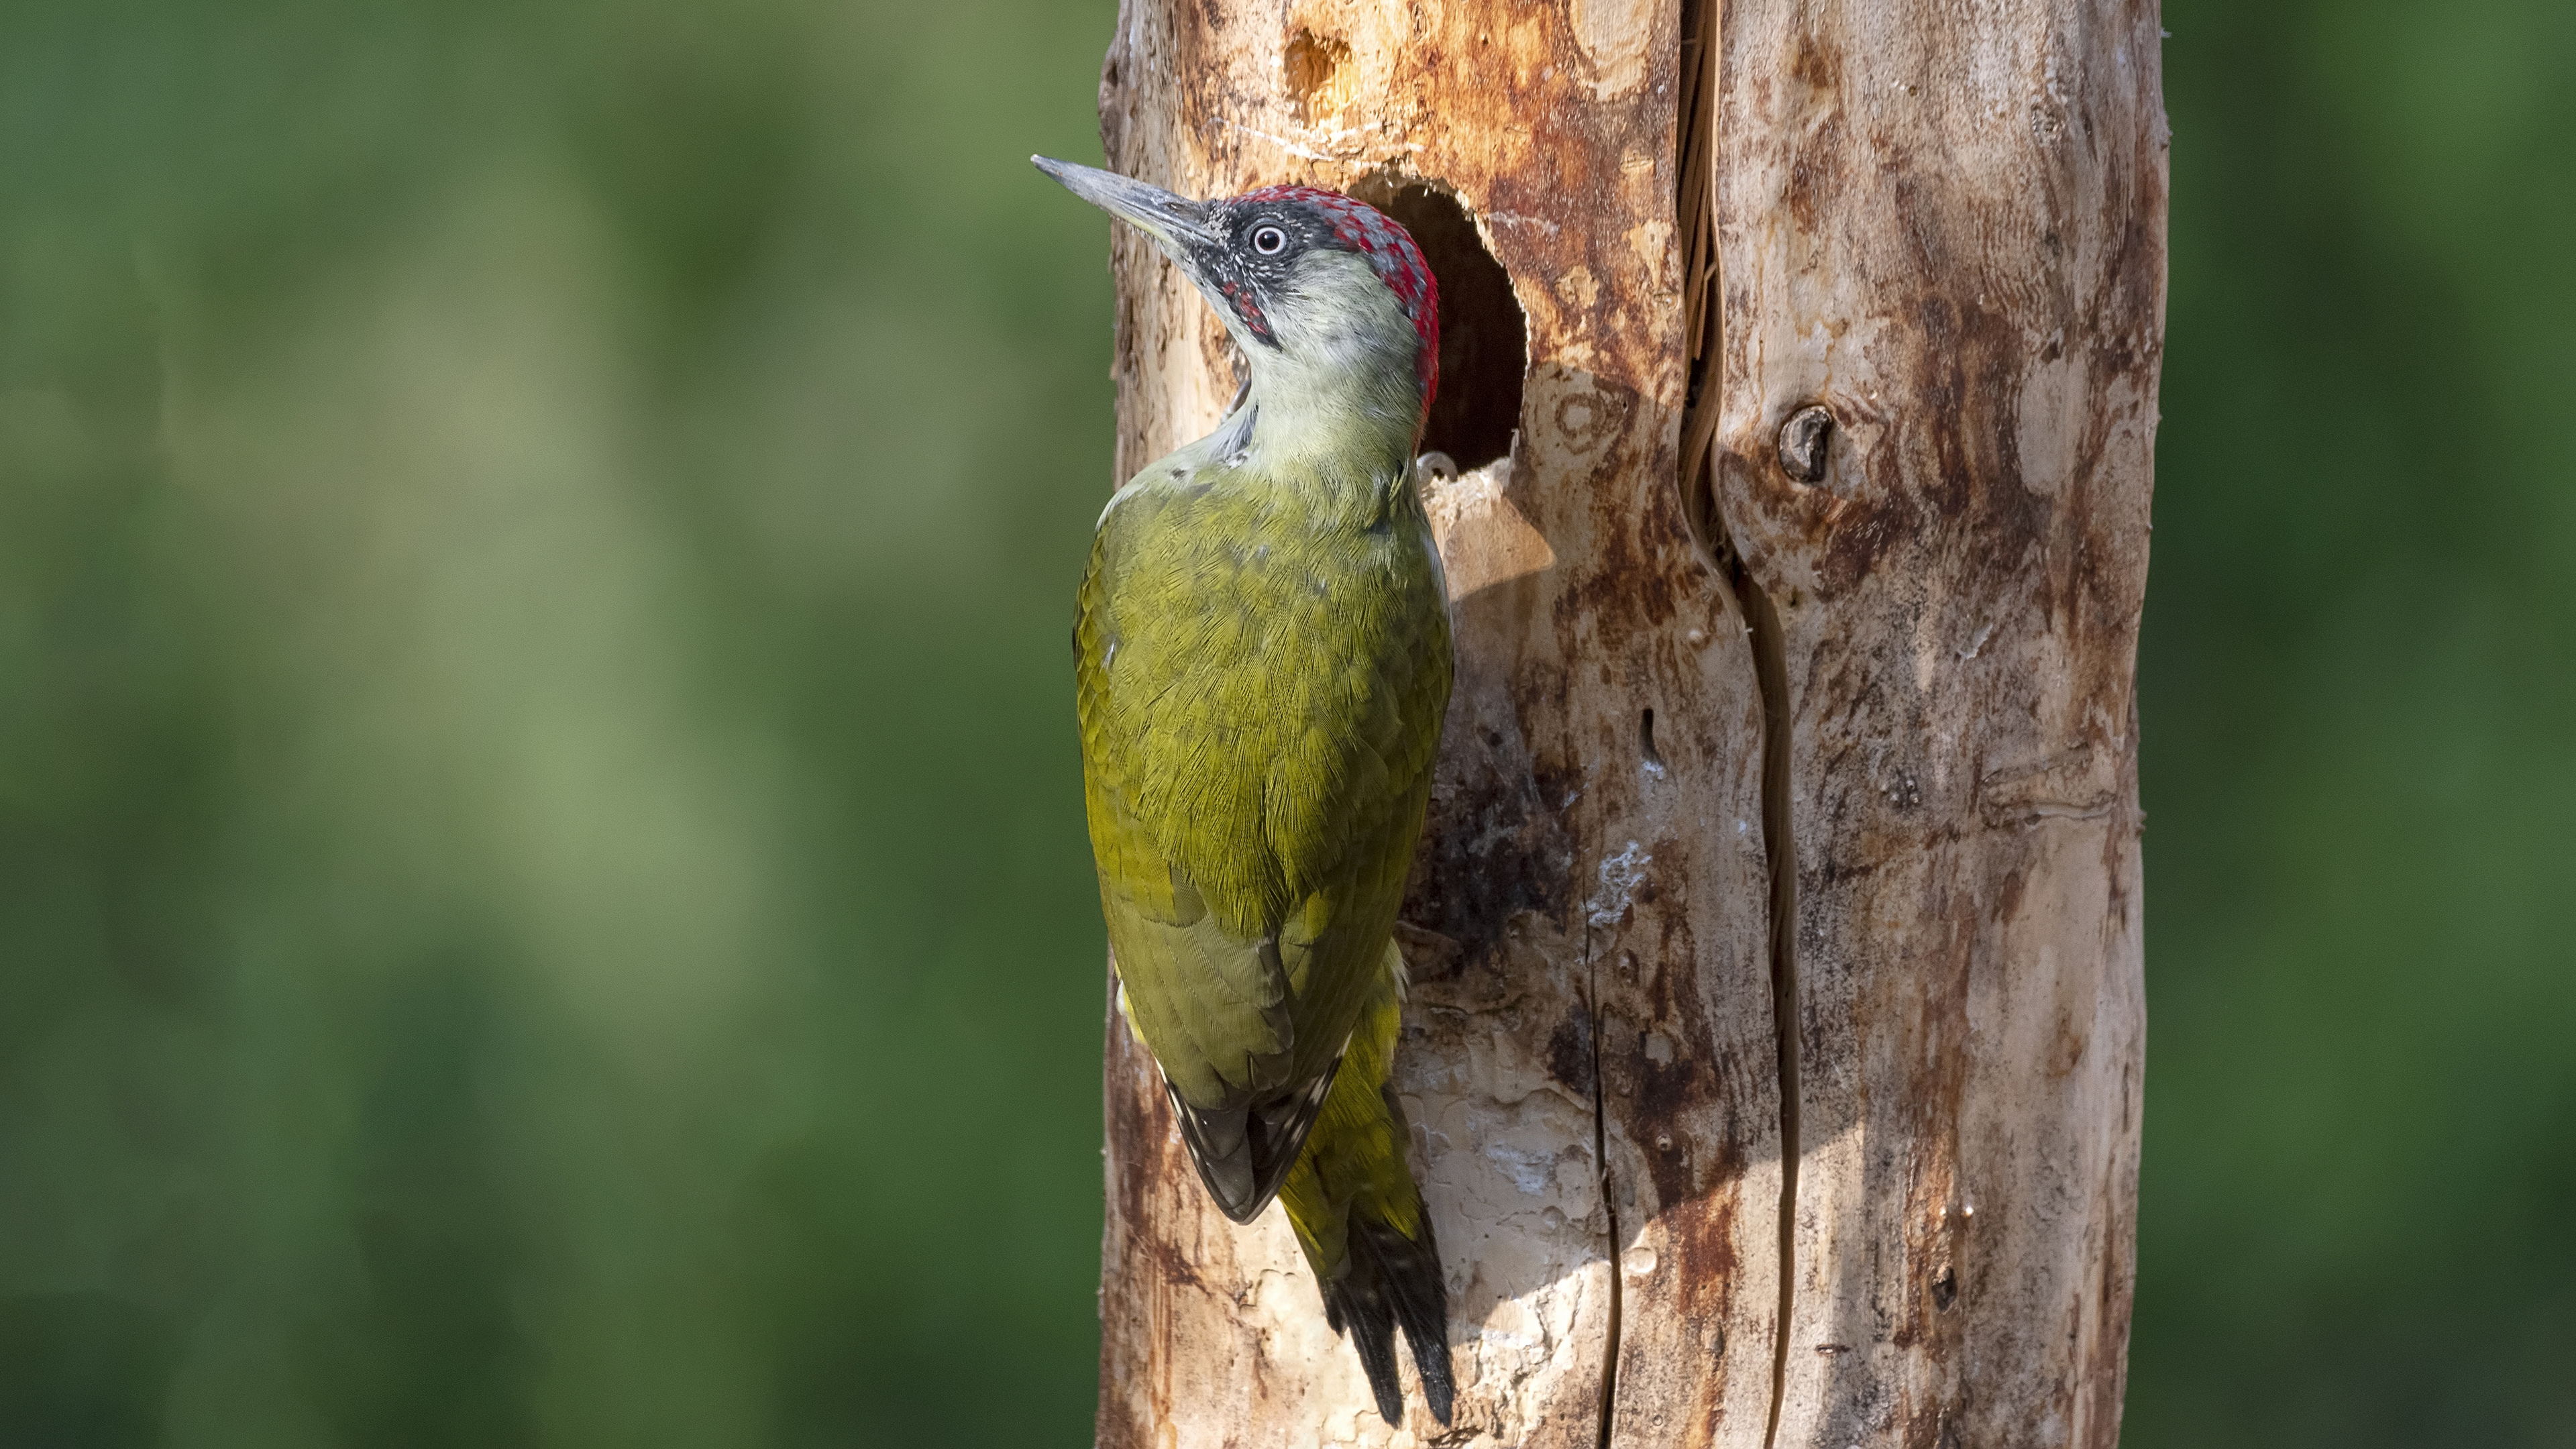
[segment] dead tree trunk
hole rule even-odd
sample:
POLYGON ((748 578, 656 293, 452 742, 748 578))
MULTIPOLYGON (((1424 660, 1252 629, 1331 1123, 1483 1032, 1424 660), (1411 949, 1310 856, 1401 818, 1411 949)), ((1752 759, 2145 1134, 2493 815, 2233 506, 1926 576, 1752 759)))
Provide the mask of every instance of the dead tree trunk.
MULTIPOLYGON (((1416 982, 1399 1073, 1452 1293, 1460 1445, 2109 1446, 2116 1442, 2129 1311, 2143 1032, 2133 656, 2144 581, 2163 291, 2165 151, 2154 0, 1733 0, 1289 0, 1125 0, 1102 89, 1110 165, 1193 195, 1296 179, 1357 191, 1412 225, 1443 281, 1443 396, 1426 439, 1469 470, 1430 489, 1458 620, 1459 682, 1403 937, 1416 982)), ((1100 1443, 1118 1448, 1432 1442, 1429 1420, 1383 1426, 1277 1214, 1238 1230, 1204 1200, 1141 1050, 1110 1014, 1100 1443)), ((1117 239, 1120 476, 1211 424, 1233 387, 1224 334, 1172 271, 1126 233, 1117 239)))

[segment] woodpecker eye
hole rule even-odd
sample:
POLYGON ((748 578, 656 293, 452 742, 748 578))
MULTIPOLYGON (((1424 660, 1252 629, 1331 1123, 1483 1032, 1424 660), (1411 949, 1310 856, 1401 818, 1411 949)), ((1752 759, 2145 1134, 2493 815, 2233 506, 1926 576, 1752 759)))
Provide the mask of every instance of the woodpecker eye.
POLYGON ((1250 236, 1250 244, 1257 254, 1267 257, 1276 257, 1287 249, 1289 239, 1285 231, 1276 225, 1264 225, 1255 229, 1250 236))

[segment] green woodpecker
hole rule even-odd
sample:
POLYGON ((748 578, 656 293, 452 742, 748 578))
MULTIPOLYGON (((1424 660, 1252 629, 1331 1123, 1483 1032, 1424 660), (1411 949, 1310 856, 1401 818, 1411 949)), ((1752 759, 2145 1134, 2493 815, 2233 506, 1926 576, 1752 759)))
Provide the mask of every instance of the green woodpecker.
POLYGON ((1411 465, 1437 379, 1437 286, 1411 236, 1381 212, 1337 192, 1285 185, 1202 203, 1099 170, 1033 157, 1041 171, 1146 234, 1214 306, 1248 362, 1248 384, 1214 431, 1142 470, 1115 494, 1100 519, 1079 596, 1075 643, 1088 816, 1123 1012, 1159 1065, 1184 1141, 1208 1191, 1231 1220, 1247 1223, 1278 1195, 1319 1284, 1330 1324, 1352 1337, 1385 1420, 1402 1420, 1393 1335, 1403 1331, 1433 1415, 1446 1425, 1453 1402, 1442 1275, 1430 1222, 1405 1157, 1410 1136, 1389 1076, 1406 976, 1391 936, 1425 807, 1453 669, 1445 583, 1411 465))

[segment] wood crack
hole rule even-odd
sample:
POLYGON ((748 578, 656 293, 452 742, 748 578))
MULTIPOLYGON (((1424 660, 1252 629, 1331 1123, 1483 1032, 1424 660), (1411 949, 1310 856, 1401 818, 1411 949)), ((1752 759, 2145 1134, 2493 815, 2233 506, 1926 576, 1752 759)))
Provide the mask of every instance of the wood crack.
POLYGON ((1609 1321, 1601 1390, 1597 1442, 1600 1449, 1610 1449, 1613 1434, 1622 1328, 1622 1285, 1621 1236, 1607 1152, 1606 1109, 1600 1046, 1604 1027, 1599 980, 1600 961, 1593 947, 1592 928, 1587 924, 1585 946, 1589 999, 1586 1005, 1591 1062, 1590 1078, 1594 1113, 1594 1151, 1600 1199, 1607 1226, 1606 1252, 1609 1287, 1609 1321))
POLYGON ((1764 1444, 1769 1449, 1776 1441, 1784 1401, 1796 1282, 1796 1235, 1800 1148, 1800 1057, 1798 964, 1796 954, 1796 856, 1791 805, 1791 710, 1787 687, 1783 631, 1773 601, 1750 577, 1728 539, 1721 535, 1724 575, 1748 622, 1763 720, 1762 781, 1763 829, 1769 892, 1768 950, 1778 1074, 1781 1179, 1778 1239, 1779 1295, 1773 1357, 1773 1388, 1764 1444))
POLYGON ((1723 0, 1683 0, 1678 229, 1683 243, 1685 336, 1689 361, 1679 474, 1685 523, 1702 558, 1730 593, 1744 622, 1754 662, 1762 726, 1761 790, 1767 895, 1766 953, 1771 991, 1779 1107, 1778 1289, 1765 1449, 1776 1444, 1785 1399, 1791 1325, 1796 1293, 1796 1239, 1800 1129, 1800 1054, 1798 968, 1796 956, 1796 858, 1791 801, 1792 708, 1787 685, 1784 634, 1774 601, 1749 575, 1718 503, 1716 442, 1722 394, 1720 367, 1723 349, 1716 154, 1723 0))

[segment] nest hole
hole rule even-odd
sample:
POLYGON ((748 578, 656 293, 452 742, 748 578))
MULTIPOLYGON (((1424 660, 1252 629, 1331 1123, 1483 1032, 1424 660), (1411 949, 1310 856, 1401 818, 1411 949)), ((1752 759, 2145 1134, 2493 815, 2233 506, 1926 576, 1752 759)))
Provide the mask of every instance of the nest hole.
POLYGON ((1355 192, 1403 225, 1416 241, 1438 282, 1440 335, 1439 380, 1420 450, 1447 453, 1461 470, 1473 470, 1510 455, 1519 420, 1527 362, 1526 323, 1504 268, 1486 249, 1473 222, 1454 195, 1433 183, 1375 178, 1355 192))

